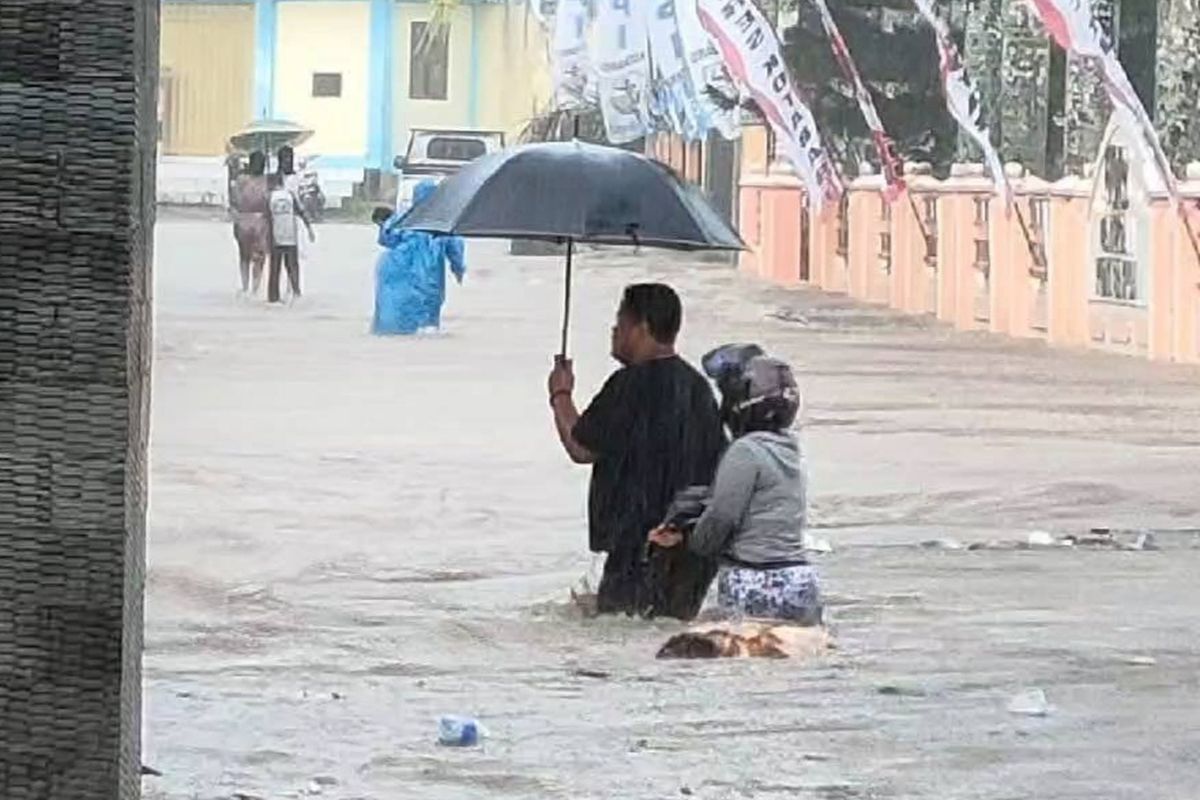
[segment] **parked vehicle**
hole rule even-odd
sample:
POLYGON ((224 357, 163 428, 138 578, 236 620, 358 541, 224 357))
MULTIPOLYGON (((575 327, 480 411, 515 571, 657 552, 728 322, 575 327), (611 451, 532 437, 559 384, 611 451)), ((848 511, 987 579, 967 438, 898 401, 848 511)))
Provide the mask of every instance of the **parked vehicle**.
POLYGON ((503 149, 505 142, 503 132, 461 129, 456 130, 418 128, 411 130, 406 155, 395 157, 394 164, 400 175, 396 201, 397 210, 406 208, 411 204, 413 188, 423 180, 431 179, 438 181, 456 172, 464 165, 484 155, 503 149))

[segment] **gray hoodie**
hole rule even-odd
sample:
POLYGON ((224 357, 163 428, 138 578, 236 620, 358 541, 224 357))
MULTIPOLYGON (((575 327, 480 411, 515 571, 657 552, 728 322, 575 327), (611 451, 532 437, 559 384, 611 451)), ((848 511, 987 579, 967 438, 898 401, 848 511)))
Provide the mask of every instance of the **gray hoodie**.
POLYGON ((709 504, 688 539, 688 548, 700 554, 718 556, 732 563, 764 566, 785 563, 806 563, 804 544, 807 479, 805 461, 797 439, 788 433, 755 432, 740 437, 729 446, 718 467, 709 504))

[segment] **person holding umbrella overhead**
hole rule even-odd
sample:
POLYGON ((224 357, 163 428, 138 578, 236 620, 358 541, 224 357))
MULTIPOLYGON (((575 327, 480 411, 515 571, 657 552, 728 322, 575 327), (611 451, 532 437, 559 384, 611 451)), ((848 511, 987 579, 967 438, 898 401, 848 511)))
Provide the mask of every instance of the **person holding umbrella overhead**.
POLYGON ((668 550, 646 559, 645 532, 659 526, 678 491, 711 482, 726 442, 716 402, 707 380, 676 354, 675 344, 682 322, 682 305, 675 291, 663 284, 639 284, 626 288, 612 332, 612 356, 622 365, 581 414, 574 399, 575 382, 571 360, 558 357, 547 384, 556 428, 565 451, 574 462, 593 466, 589 502, 589 542, 591 550, 607 554, 597 599, 598 612, 655 615, 692 619, 698 612, 717 569, 714 558, 683 549, 668 550))
POLYGON ((682 323, 682 306, 675 292, 661 283, 629 286, 618 310, 611 351, 622 365, 582 414, 574 399, 574 373, 567 355, 573 250, 576 243, 622 244, 688 250, 738 250, 745 245, 696 188, 680 180, 669 168, 630 151, 573 141, 525 145, 481 157, 441 183, 434 194, 401 223, 405 228, 437 234, 550 241, 566 244, 565 290, 561 348, 547 385, 558 435, 571 460, 593 466, 589 508, 590 549, 608 553, 598 603, 601 611, 689 617, 696 615, 715 570, 714 560, 679 548, 646 550, 646 532, 661 524, 677 490, 711 483, 725 440, 714 396, 706 380, 677 355, 674 345, 682 323))

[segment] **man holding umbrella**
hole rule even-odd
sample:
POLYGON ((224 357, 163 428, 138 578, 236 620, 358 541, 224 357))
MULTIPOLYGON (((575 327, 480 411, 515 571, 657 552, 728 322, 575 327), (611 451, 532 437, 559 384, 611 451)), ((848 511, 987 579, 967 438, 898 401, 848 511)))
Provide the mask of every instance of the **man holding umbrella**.
POLYGON ((675 342, 683 320, 680 299, 670 287, 660 284, 639 284, 626 288, 612 333, 612 355, 621 365, 581 415, 573 397, 575 383, 571 361, 558 357, 548 383, 555 423, 563 447, 574 462, 593 466, 589 502, 589 544, 592 551, 608 553, 597 598, 599 612, 670 616, 686 620, 696 616, 715 572, 715 562, 682 550, 659 551, 646 558, 646 532, 661 524, 676 493, 686 487, 710 484, 726 441, 715 400, 707 380, 675 353, 675 342))
POLYGON ((608 554, 598 599, 600 612, 692 617, 697 613, 716 568, 712 560, 677 549, 646 553, 646 533, 661 524, 677 491, 711 482, 725 441, 713 393, 706 380, 675 353, 675 341, 683 320, 680 300, 673 290, 662 284, 640 284, 626 289, 613 331, 613 355, 622 365, 582 415, 573 399, 574 375, 567 353, 570 318, 573 251, 578 242, 687 250, 740 250, 745 244, 698 191, 662 165, 631 151, 573 141, 524 145, 481 157, 441 183, 433 195, 404 220, 402 228, 443 235, 552 241, 566 244, 564 307, 560 354, 549 380, 549 394, 560 439, 572 461, 593 466, 589 508, 590 549, 608 554))

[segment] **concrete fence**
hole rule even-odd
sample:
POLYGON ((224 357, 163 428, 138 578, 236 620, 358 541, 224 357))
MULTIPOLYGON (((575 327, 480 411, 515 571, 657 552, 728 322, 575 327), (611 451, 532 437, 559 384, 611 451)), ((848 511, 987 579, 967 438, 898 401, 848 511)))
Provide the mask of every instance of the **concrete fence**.
POLYGON ((1118 129, 1109 132, 1092 175, 1050 183, 1010 171, 1014 200, 1011 211, 977 165, 957 165, 946 180, 935 179, 917 165, 908 178, 909 192, 893 203, 884 202, 880 177, 866 176, 852 181, 841 205, 809 214, 799 182, 787 167, 771 160, 764 131, 750 128, 743 139, 738 214, 739 231, 750 248, 739 260, 742 271, 782 285, 809 285, 908 313, 932 315, 956 328, 1045 340, 1055 346, 1096 348, 1167 361, 1200 363, 1200 245, 1190 233, 1200 231, 1200 169, 1193 167, 1181 186, 1182 204, 1174 206, 1139 157, 1138 150, 1118 129))

